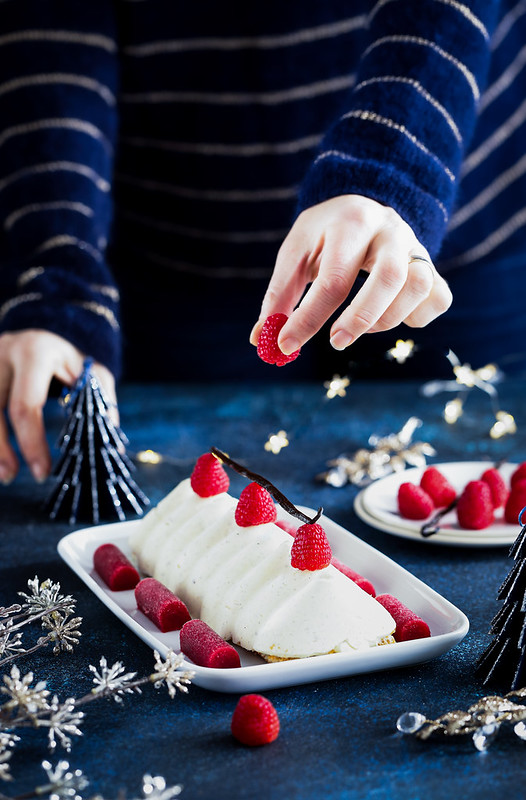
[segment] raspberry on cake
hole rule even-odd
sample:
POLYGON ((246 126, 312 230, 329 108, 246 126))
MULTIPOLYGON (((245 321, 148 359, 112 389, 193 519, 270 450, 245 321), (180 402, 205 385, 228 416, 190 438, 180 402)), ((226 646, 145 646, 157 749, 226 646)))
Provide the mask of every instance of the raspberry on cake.
MULTIPOLYGON (((163 583, 186 604, 192 617, 200 619, 223 639, 259 654, 268 660, 298 658, 371 647, 393 641, 394 621, 390 614, 372 597, 332 564, 312 570, 294 568, 291 563, 291 547, 298 542, 272 521, 241 527, 236 520, 237 500, 226 492, 202 498, 193 490, 190 479, 181 482, 161 503, 136 524, 130 538, 131 547, 142 571, 163 583)), ((279 494, 272 486, 272 497, 279 494)))
POLYGON ((312 524, 304 524, 298 530, 294 539, 291 550, 291 563, 292 567, 302 570, 307 570, 312 571, 326 568, 331 563, 332 553, 330 546, 325 533, 321 525, 316 523, 312 524))
POLYGON ((240 527, 247 527, 276 521, 277 513, 273 499, 267 490, 255 482, 252 482, 246 487, 242 491, 237 504, 235 512, 235 520, 240 527))
POLYGON ((229 485, 229 477, 219 460, 211 453, 204 453, 197 461, 191 476, 191 484, 194 491, 201 497, 207 497, 228 491, 229 485))

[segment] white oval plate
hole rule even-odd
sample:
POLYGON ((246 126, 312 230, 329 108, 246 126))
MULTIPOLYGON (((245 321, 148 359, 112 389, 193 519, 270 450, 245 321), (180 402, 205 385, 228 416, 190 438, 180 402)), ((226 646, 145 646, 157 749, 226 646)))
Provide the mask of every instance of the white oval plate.
MULTIPOLYGON (((249 692, 307 683, 404 666, 429 660, 446 652, 464 638, 469 628, 468 619, 459 609, 405 569, 383 554, 323 515, 320 521, 326 532, 335 556, 371 581, 379 593, 391 593, 422 617, 430 627, 431 637, 361 650, 272 663, 266 662, 258 656, 239 648, 241 668, 215 669, 197 666, 188 661, 185 666, 195 670, 194 683, 206 688, 223 692, 249 692)), ((178 632, 161 633, 155 625, 137 609, 133 591, 111 592, 93 569, 93 553, 100 544, 113 542, 131 559, 128 540, 136 520, 88 528, 71 533, 61 539, 58 545, 58 553, 97 597, 129 628, 147 644, 165 656, 169 649, 180 652, 178 632)), ((310 516, 316 512, 301 506, 302 511, 310 516)), ((284 520, 285 514, 277 513, 284 520)))
MULTIPOLYGON (((440 532, 424 538, 419 531, 426 520, 416 521, 403 518, 398 511, 397 496, 399 486, 406 481, 418 484, 426 467, 419 467, 392 474, 369 485, 356 496, 354 503, 355 512, 364 521, 376 528, 393 535, 428 543, 458 546, 483 547, 511 546, 520 531, 520 525, 505 523, 502 509, 497 509, 495 517, 495 522, 487 528, 479 530, 467 530, 459 526, 454 508, 440 520, 440 532)), ((479 479, 483 472, 492 466, 490 462, 454 462, 434 464, 452 484, 459 494, 469 481, 479 479)), ((500 472, 507 483, 518 465, 514 463, 505 463, 500 468, 500 472)))

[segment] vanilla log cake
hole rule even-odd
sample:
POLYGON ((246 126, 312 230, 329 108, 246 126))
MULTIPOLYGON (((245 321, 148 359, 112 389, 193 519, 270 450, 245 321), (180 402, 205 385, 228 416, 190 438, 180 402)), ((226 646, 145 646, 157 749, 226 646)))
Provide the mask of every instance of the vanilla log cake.
POLYGON ((297 541, 272 521, 276 513, 275 505, 266 489, 250 483, 250 508, 242 493, 238 501, 227 492, 228 478, 222 464, 212 454, 206 454, 198 460, 191 479, 185 479, 135 526, 129 542, 141 572, 157 579, 184 601, 193 617, 202 619, 223 638, 261 655, 268 660, 298 658, 366 648, 391 642, 395 624, 393 618, 378 602, 332 565, 304 568, 296 567, 290 551, 297 541), (258 503, 266 494, 271 503, 258 503))

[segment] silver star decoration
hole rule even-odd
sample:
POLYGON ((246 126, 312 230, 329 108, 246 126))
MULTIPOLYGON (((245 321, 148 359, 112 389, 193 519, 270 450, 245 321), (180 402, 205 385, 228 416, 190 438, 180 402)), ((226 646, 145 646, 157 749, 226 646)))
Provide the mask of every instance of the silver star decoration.
POLYGON ((180 794, 183 788, 179 785, 176 785, 171 787, 167 787, 165 779, 160 776, 153 777, 147 774, 143 778, 143 796, 148 800, 170 800, 180 794))
POLYGON ((363 486, 392 472, 398 472, 404 470, 407 465, 414 466, 425 466, 427 456, 432 456, 437 453, 430 444, 425 442, 410 443, 415 430, 422 425, 422 421, 415 417, 410 417, 398 434, 392 434, 382 437, 373 434, 368 441, 371 449, 362 448, 358 450, 351 456, 342 455, 328 462, 329 470, 317 476, 322 481, 336 488, 340 488, 348 483, 363 486))
POLYGON ((99 660, 100 672, 92 665, 88 667, 94 674, 93 682, 95 686, 92 690, 92 694, 111 694, 116 702, 122 702, 122 699, 125 694, 141 693, 140 687, 129 685, 137 675, 136 671, 125 673, 125 669, 121 662, 116 662, 109 668, 106 659, 103 655, 99 660))
POLYGON ((169 649, 165 659, 163 660, 158 652, 154 650, 155 668, 155 672, 150 675, 150 679, 154 684, 155 688, 159 688, 165 682, 170 696, 173 700, 177 690, 188 693, 188 686, 195 675, 195 671, 189 670, 181 670, 180 668, 184 660, 184 656, 169 649))
POLYGON ((11 710, 18 709, 33 715, 40 711, 49 708, 47 699, 49 692, 46 688, 46 681, 39 681, 33 688, 31 685, 34 676, 32 672, 28 672, 22 678, 20 671, 16 665, 12 665, 10 675, 4 675, 3 679, 6 686, 0 687, 0 693, 7 695, 10 699, 3 704, 2 708, 6 710, 11 710))
POLYGON ((54 769, 50 762, 46 761, 42 762, 42 766, 46 773, 49 782, 46 786, 37 787, 36 794, 40 796, 45 794, 49 795, 50 800, 82 800, 82 796, 78 793, 88 786, 88 781, 80 769, 74 770, 70 770, 68 761, 60 760, 54 769))
POLYGON ((50 751, 55 749, 59 742, 65 750, 69 752, 71 748, 71 735, 82 736, 82 732, 79 727, 84 717, 84 713, 76 710, 74 698, 69 698, 61 704, 56 696, 54 696, 50 705, 50 714, 48 719, 39 719, 37 725, 49 728, 48 735, 48 740, 50 751))

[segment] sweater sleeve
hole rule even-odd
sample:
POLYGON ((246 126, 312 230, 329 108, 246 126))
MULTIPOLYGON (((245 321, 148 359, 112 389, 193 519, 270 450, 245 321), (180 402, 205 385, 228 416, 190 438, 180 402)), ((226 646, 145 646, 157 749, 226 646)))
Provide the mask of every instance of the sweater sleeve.
POLYGON ((104 258, 111 220, 111 179, 117 118, 116 99, 118 78, 116 32, 113 3, 108 0, 73 3, 69 0, 9 0, 0 4, 0 332, 42 327, 62 336, 118 374, 120 369, 120 338, 118 293, 104 258))
POLYGON ((462 159, 474 129, 481 90, 486 81, 490 58, 490 37, 497 21, 499 0, 378 0, 369 16, 368 40, 358 66, 355 85, 349 96, 348 106, 325 136, 320 149, 303 182, 299 200, 299 211, 337 195, 359 194, 393 207, 410 226, 432 256, 437 256, 454 202, 462 159))

